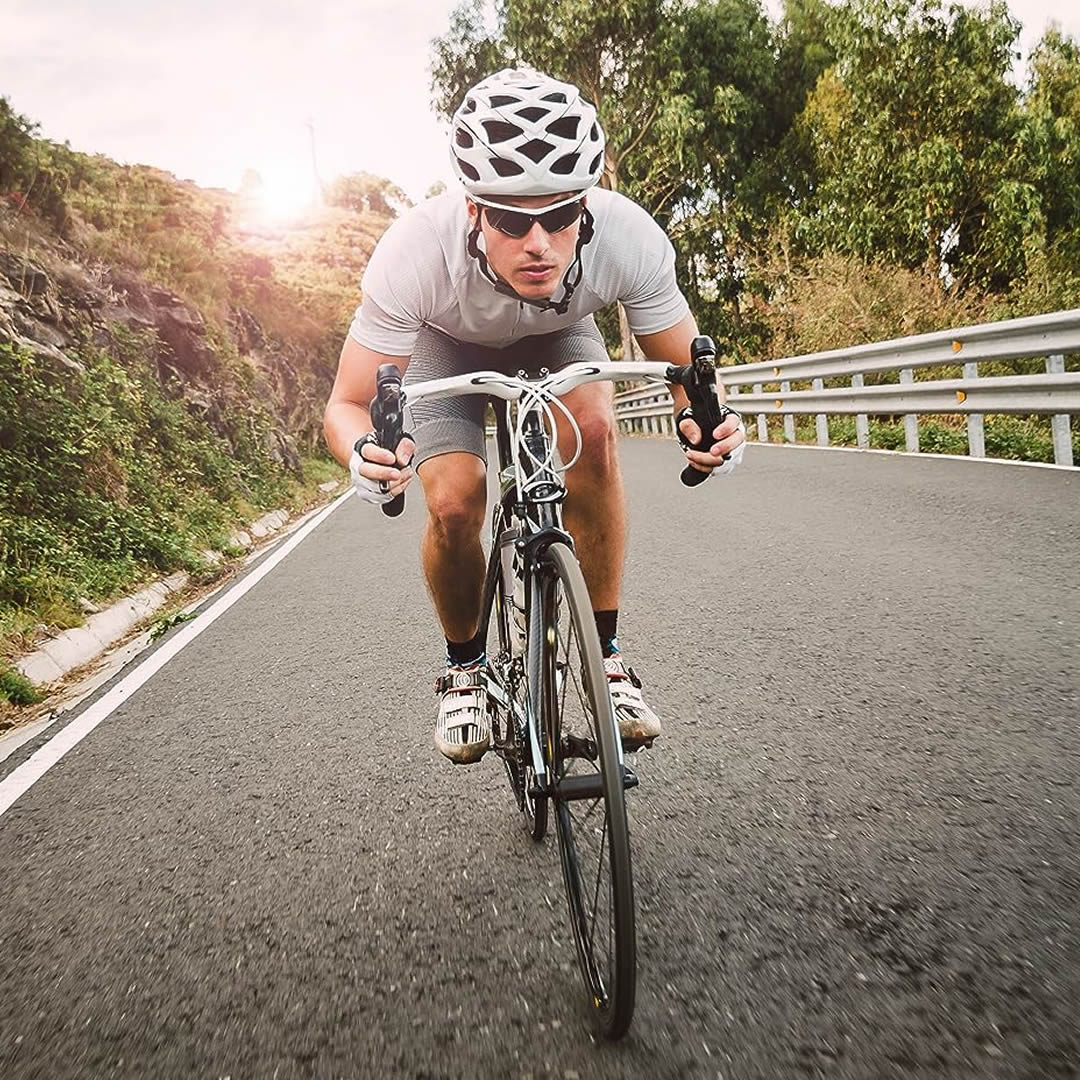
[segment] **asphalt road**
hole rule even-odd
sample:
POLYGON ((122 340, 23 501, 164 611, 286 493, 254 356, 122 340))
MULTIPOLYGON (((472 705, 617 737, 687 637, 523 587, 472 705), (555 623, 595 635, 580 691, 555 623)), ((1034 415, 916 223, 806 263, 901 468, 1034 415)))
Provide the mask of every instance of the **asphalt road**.
MULTIPOLYGON (((662 741, 635 760, 643 783, 631 796, 640 957, 638 1008, 631 1034, 617 1046, 594 1044, 588 1031, 553 839, 534 847, 519 827, 496 759, 462 770, 443 761, 430 744, 441 643, 418 569, 419 495, 395 523, 350 500, 288 558, 87 737, 0 818, 0 1077, 680 1077, 1075 1077, 1080 1075, 1080 479, 1075 472, 754 446, 736 475, 688 492, 677 483, 678 450, 661 439, 622 442, 633 524, 620 638, 666 725, 662 741)), ((0 775, 24 761, 40 739, 0 765, 0 775)))

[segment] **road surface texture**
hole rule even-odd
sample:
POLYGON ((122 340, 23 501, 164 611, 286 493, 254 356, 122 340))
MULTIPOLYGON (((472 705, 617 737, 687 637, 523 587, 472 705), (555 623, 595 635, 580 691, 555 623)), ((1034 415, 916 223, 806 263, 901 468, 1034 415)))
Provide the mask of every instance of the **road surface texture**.
MULTIPOLYGON (((737 474, 690 491, 678 484, 679 450, 665 439, 622 440, 632 531, 620 638, 666 728, 654 751, 635 757, 642 785, 630 795, 639 938, 639 997, 633 1029, 617 1046, 591 1040, 552 838, 534 847, 516 820, 497 759, 455 769, 430 742, 442 645, 417 565, 423 502, 415 485, 404 517, 392 522, 351 498, 250 592, 93 731, 0 818, 0 1077, 292 1078, 296 1077, 1051 1078, 1080 1076, 1080 476, 1059 470, 753 446, 737 474)), ((0 766, 8 773, 42 742, 37 739, 0 766)))

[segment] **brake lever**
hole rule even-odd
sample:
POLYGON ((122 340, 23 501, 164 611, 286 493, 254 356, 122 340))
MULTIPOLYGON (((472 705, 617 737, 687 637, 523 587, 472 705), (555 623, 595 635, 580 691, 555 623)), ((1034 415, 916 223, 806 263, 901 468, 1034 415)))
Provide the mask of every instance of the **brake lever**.
MULTIPOLYGON (((403 377, 400 370, 395 364, 382 364, 378 369, 376 379, 376 395, 370 404, 370 412, 379 445, 395 454, 403 432, 401 390, 403 377)), ((404 508, 404 492, 381 506, 385 516, 395 517, 400 515, 404 508)))
MULTIPOLYGON (((713 432, 733 410, 722 404, 717 397, 715 360, 717 349, 713 339, 705 335, 694 338, 690 346, 691 362, 674 370, 679 374, 676 381, 685 389, 690 407, 682 410, 676 424, 676 434, 683 448, 707 452, 714 441, 713 432), (691 443, 678 428, 678 420, 692 418, 701 432, 701 438, 697 444, 691 443)), ((679 476, 685 486, 697 486, 711 475, 688 464, 679 476)))

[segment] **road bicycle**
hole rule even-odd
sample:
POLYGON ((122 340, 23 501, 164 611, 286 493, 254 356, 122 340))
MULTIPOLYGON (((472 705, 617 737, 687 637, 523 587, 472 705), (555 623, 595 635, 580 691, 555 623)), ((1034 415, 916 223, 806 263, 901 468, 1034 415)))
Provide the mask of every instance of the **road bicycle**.
MULTIPOLYGON (((649 362, 572 364, 552 374, 543 368, 537 378, 483 371, 404 385, 396 364, 381 365, 370 411, 380 445, 394 449, 402 437, 404 406, 436 398, 480 393, 494 399, 499 495, 492 509, 490 549, 483 586, 480 623, 488 643, 487 694, 493 751, 503 762, 517 807, 532 839, 541 842, 554 818, 571 927, 595 1025, 601 1035, 612 1040, 626 1033, 633 1015, 636 984, 635 910, 625 793, 639 782, 627 763, 611 699, 590 600, 571 536, 562 526, 563 475, 580 457, 581 433, 560 396, 579 385, 600 380, 639 380, 679 384, 686 389, 695 421, 708 435, 699 448, 711 445, 711 433, 728 411, 715 397, 714 342, 702 336, 693 340, 690 363, 680 366, 649 362), (556 460, 555 413, 564 415, 576 439, 575 454, 562 465, 556 460)), ((708 475, 687 465, 682 477, 685 484, 696 484, 708 475)), ((405 503, 403 493, 382 507, 390 517, 400 513, 405 503)))

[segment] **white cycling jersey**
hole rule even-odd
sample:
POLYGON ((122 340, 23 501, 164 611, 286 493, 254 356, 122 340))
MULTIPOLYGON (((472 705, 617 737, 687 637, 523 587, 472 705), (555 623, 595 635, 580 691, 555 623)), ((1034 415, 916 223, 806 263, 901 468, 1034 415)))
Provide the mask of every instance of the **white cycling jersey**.
MULTIPOLYGON (((632 332, 639 335, 661 332, 679 323, 690 309, 674 278, 675 251, 663 231, 645 210, 625 197, 596 187, 587 193, 587 204, 596 222, 593 240, 582 248, 583 276, 564 316, 498 293, 466 249, 469 224, 464 191, 455 190, 419 204, 394 223, 379 241, 362 278, 363 300, 351 324, 350 335, 363 346, 390 356, 411 356, 419 328, 426 325, 465 342, 501 348, 527 336, 547 333, 571 325, 617 300, 624 304, 632 332)), ((562 297, 561 284, 554 299, 562 297)))

